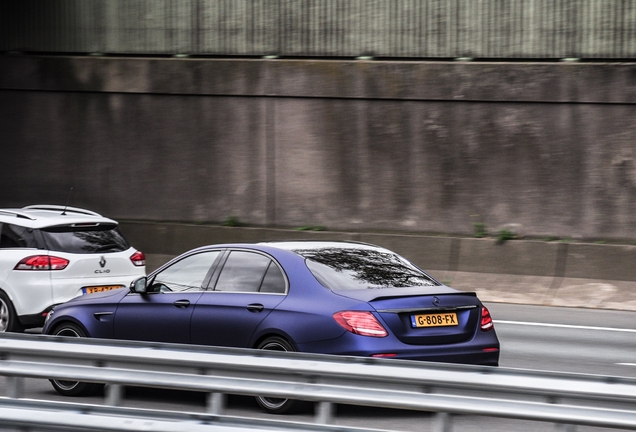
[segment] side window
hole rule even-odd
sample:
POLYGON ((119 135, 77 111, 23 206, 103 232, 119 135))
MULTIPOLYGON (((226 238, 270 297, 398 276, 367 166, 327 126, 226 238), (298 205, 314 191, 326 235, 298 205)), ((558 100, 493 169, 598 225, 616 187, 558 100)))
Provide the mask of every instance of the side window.
POLYGON ((201 291, 205 289, 202 286, 211 267, 222 252, 218 251, 207 251, 186 257, 160 272, 155 276, 152 287, 153 291, 175 292, 186 291, 201 291))
POLYGON ((0 225, 1 226, 0 235, 0 248, 37 248, 32 229, 5 223, 0 225))
MULTIPOLYGON (((276 273, 271 272, 274 276, 270 275, 269 269, 274 266, 280 274, 280 271, 270 258, 260 254, 246 251, 232 251, 229 256, 221 272, 214 291, 249 292, 259 292, 267 279, 268 286, 275 284, 276 273)), ((283 292, 284 290, 284 279, 283 281, 283 292)), ((269 292, 279 292, 277 291, 266 291, 269 292)))
POLYGON ((286 284, 284 275, 278 266, 273 262, 271 262, 261 285, 260 292, 271 293, 285 293, 286 284))

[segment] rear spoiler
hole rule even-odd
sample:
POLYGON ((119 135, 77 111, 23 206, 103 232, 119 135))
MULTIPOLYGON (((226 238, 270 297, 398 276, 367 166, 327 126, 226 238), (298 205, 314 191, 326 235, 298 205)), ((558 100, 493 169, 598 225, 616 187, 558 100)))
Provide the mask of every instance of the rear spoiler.
POLYGON ((335 293, 342 296, 362 301, 368 302, 391 298, 408 297, 427 295, 431 296, 436 295, 464 295, 476 297, 476 293, 460 291, 443 285, 439 286, 419 287, 395 288, 363 289, 359 290, 331 290, 335 293))

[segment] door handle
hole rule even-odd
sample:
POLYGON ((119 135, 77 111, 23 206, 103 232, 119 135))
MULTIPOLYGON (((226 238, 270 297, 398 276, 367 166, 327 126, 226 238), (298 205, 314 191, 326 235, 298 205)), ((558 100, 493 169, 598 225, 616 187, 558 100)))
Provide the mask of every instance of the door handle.
POLYGON ((172 304, 178 308, 186 308, 190 305, 190 301, 188 300, 177 300, 172 304))
POLYGON ((265 307, 261 304, 255 303, 251 304, 250 303, 247 307, 247 310, 251 312, 261 312, 264 308, 265 307))

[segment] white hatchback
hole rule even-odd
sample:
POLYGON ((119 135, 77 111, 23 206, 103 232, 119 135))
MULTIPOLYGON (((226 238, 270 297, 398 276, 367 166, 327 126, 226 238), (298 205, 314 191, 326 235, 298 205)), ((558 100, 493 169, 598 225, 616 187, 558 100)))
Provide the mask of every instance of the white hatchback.
POLYGON ((128 286, 131 281, 145 274, 145 257, 143 253, 131 247, 120 231, 117 222, 92 211, 71 207, 47 205, 37 205, 16 209, 0 209, 0 332, 15 331, 42 326, 49 311, 54 305, 65 302, 75 297, 128 286))

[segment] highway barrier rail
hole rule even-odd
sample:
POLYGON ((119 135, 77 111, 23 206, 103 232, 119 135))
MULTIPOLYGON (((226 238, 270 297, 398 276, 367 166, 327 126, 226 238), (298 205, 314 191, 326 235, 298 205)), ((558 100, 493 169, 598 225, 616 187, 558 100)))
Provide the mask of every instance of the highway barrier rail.
POLYGON ((335 404, 343 404, 432 412, 433 431, 451 432, 454 415, 475 415, 548 422, 564 425, 571 431, 578 425, 636 430, 636 379, 491 367, 365 358, 142 342, 83 339, 24 334, 0 334, 0 374, 6 377, 7 394, 0 398, 0 425, 15 427, 21 430, 86 430, 221 431, 254 430, 341 431, 345 432, 370 431, 374 429, 337 426, 335 404), (314 423, 297 422, 291 417, 281 416, 279 420, 245 418, 225 415, 227 394, 292 398, 314 402, 316 407, 314 423), (208 393, 206 413, 176 412, 122 407, 125 385, 202 392, 208 393), (56 379, 106 383, 105 405, 42 401, 23 398, 25 378, 56 379))

